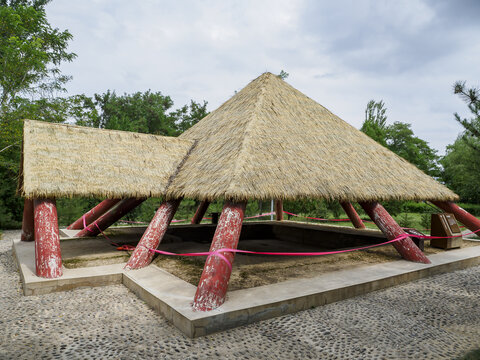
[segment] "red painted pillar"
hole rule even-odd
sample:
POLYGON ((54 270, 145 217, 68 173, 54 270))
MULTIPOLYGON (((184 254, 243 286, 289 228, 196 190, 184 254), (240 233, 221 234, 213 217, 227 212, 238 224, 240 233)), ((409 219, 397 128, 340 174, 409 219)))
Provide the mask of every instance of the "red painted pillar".
POLYGON ((120 219, 129 212, 141 204, 146 199, 125 199, 120 201, 118 205, 103 215, 95 221, 89 226, 90 230, 84 229, 79 232, 74 236, 78 237, 90 237, 98 235, 100 232, 99 228, 103 231, 120 219), (97 223, 98 227, 95 225, 97 223))
POLYGON ((283 201, 281 200, 275 200, 275 208, 276 220, 278 221, 282 221, 283 219, 283 201))
POLYGON ((210 202, 206 200, 203 200, 198 207, 195 214, 192 219, 191 222, 191 224, 199 224, 202 220, 210 204, 210 202))
POLYGON ((154 253, 147 249, 156 249, 162 240, 176 212, 181 201, 181 199, 179 199, 163 202, 160 206, 157 211, 130 258, 125 267, 125 269, 138 269, 149 265, 152 260, 154 253))
POLYGON ((350 202, 340 202, 341 205, 347 215, 356 229, 365 229, 366 227, 361 219, 353 206, 350 202))
POLYGON ((84 228, 84 222, 83 217, 85 217, 85 221, 86 225, 90 224, 101 216, 109 210, 121 200, 119 199, 106 199, 97 205, 86 213, 81 217, 67 227, 67 229, 77 229, 79 230, 84 228))
POLYGON ((24 199, 24 206, 22 224, 22 228, 21 241, 34 241, 34 207, 32 199, 24 199))
MULTIPOLYGON (((225 261, 225 260, 218 256, 213 255, 207 258, 195 296, 193 306, 194 310, 205 311, 213 310, 224 303, 230 277, 231 273, 231 269, 225 261)), ((224 206, 211 244, 210 251, 215 251, 224 248, 229 248, 236 249, 240 235, 246 204, 246 202, 236 203, 227 201, 224 206)), ((234 253, 227 253, 222 254, 231 264, 233 263, 234 253)))
POLYGON ((63 275, 58 226, 56 204, 54 199, 36 199, 34 202, 34 216, 35 238, 35 254, 36 272, 37 276, 47 278, 57 278, 63 275))
MULTIPOLYGON (((358 202, 369 216, 390 241, 406 233, 402 229, 384 208, 383 206, 376 202, 358 202)), ((431 262, 414 243, 410 237, 391 243, 405 260, 429 264, 431 262)))
POLYGON ((452 202, 434 201, 430 201, 435 205, 444 211, 448 213, 453 213, 456 219, 470 230, 473 231, 480 229, 480 220, 475 217, 459 206, 452 202))

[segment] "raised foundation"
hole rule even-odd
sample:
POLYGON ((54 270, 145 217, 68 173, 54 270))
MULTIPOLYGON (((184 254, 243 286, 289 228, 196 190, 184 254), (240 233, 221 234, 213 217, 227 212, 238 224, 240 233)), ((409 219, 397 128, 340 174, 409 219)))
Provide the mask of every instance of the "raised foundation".
MULTIPOLYGON (((158 313, 165 317, 188 337, 198 337, 276 317, 364 294, 373 291, 434 275, 480 265, 480 246, 448 251, 429 256, 433 264, 425 265, 402 260, 346 270, 341 270, 307 279, 295 279, 271 285, 229 292, 227 301, 217 309, 208 312, 192 311, 191 300, 196 292, 194 286, 153 265, 136 271, 123 271, 124 264, 107 265, 87 268, 65 269, 63 277, 55 279, 38 278, 35 274, 35 267, 33 259, 34 243, 22 242, 18 239, 13 242, 13 252, 18 264, 25 295, 38 295, 88 286, 99 286, 122 283, 146 302, 158 313)), ((73 245, 92 240, 79 239, 73 241, 67 240, 73 245)))

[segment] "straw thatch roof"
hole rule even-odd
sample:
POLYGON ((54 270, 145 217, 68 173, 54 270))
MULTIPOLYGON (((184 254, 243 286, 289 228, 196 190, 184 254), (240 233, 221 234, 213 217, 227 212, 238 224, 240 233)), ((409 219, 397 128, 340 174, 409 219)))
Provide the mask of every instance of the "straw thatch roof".
POLYGON ((27 198, 44 197, 53 197, 94 196, 112 198, 163 196, 171 179, 194 143, 190 140, 112 130, 107 130, 26 120, 24 124, 23 157, 19 183, 19 193, 27 198))
POLYGON ((321 198, 353 201, 402 199, 407 200, 456 200, 457 195, 406 161, 382 146, 276 76, 270 73, 265 73, 253 81, 219 108, 181 135, 182 139, 199 140, 168 189, 168 197, 181 196, 200 199, 228 198, 239 200, 252 199, 272 199, 321 198))

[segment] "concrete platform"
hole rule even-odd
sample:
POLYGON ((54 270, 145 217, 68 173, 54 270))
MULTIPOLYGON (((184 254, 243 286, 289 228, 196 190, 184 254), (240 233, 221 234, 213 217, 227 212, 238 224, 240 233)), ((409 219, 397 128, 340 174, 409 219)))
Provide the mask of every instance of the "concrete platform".
POLYGON ((307 279, 294 279, 275 284, 229 292, 226 303, 214 311, 206 312, 194 312, 190 306, 195 292, 194 286, 153 265, 140 270, 123 271, 124 264, 119 264, 73 269, 64 268, 64 275, 57 279, 45 279, 37 277, 34 272, 34 242, 22 242, 18 239, 13 241, 13 250, 19 269, 25 295, 35 295, 84 287, 101 286, 111 284, 122 283, 170 321, 186 335, 193 338, 318 306, 326 304, 433 275, 466 268, 480 264, 480 246, 447 251, 442 253, 428 256, 433 263, 428 265, 409 262, 403 260, 362 267, 351 270, 342 270, 307 279))

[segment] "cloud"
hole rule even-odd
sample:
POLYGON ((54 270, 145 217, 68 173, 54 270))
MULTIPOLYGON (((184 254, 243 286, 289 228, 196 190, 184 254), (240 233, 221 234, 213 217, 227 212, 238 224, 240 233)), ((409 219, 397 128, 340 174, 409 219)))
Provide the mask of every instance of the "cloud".
POLYGON ((452 94, 451 87, 456 80, 470 80, 472 84, 480 78, 478 63, 480 44, 476 43, 480 29, 478 18, 480 3, 476 1, 452 1, 416 0, 398 2, 365 0, 358 1, 268 0, 222 1, 218 0, 194 1, 125 1, 101 0, 79 1, 57 0, 47 5, 47 14, 51 23, 61 29, 68 28, 75 37, 70 47, 79 55, 75 61, 62 67, 63 72, 75 76, 69 87, 70 94, 104 92, 109 88, 119 93, 151 90, 170 95, 179 107, 192 99, 209 101, 209 109, 213 110, 253 79, 265 71, 277 73, 282 69, 290 73, 288 82, 355 126, 360 127, 367 101, 384 99, 388 108, 389 121, 411 122, 415 133, 442 151, 447 143, 453 142, 461 128, 453 121, 453 113, 467 107, 452 94))

